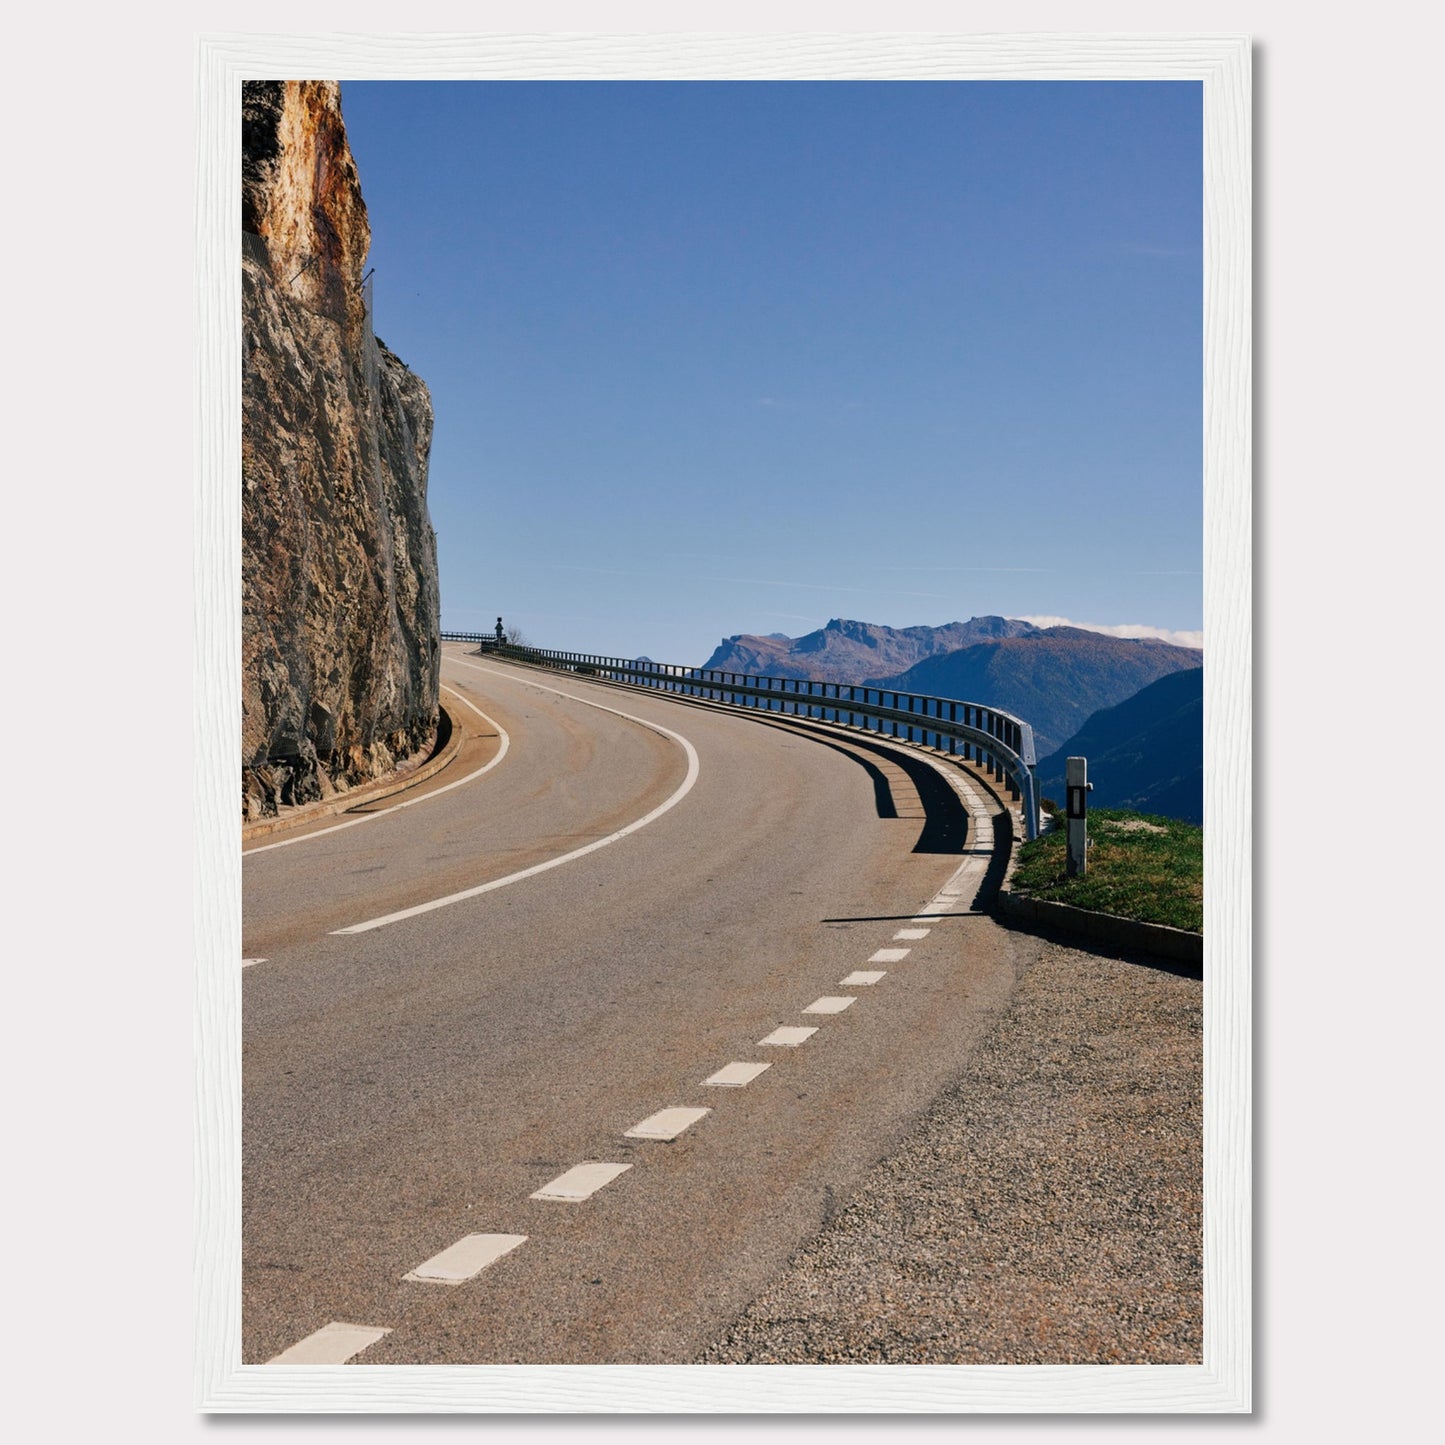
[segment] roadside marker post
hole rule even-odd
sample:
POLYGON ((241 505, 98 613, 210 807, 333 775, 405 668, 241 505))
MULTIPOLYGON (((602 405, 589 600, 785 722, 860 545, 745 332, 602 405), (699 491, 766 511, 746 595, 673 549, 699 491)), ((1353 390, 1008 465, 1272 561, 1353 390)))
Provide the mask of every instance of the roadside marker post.
POLYGON ((1066 760, 1067 878, 1084 877, 1087 865, 1087 793, 1093 789, 1087 778, 1087 759, 1082 757, 1070 757, 1066 760))

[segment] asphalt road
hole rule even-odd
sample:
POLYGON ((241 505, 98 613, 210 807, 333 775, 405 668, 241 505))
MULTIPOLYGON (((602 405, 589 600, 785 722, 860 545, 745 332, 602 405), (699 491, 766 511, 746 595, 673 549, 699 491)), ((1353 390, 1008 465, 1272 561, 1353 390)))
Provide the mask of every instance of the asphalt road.
POLYGON ((1015 987, 1014 943, 985 916, 966 911, 984 858, 965 863, 969 885, 937 901, 980 835, 956 789, 924 761, 880 744, 510 666, 448 647, 443 680, 481 713, 448 698, 471 732, 460 759, 427 785, 434 797, 345 828, 330 818, 303 841, 247 852, 243 874, 244 1030, 243 1360, 264 1363, 339 1322, 373 1332, 305 1347, 364 1363, 676 1363, 695 1359, 843 1205, 864 1174, 957 1073, 1015 987), (458 1284, 406 1277, 474 1234, 501 1256, 458 1284), (579 1202, 531 1197, 583 1162, 629 1166, 579 1202), (627 1136, 640 1122, 668 1108, 708 1110, 671 1140, 627 1136), (740 1088, 703 1083, 732 1062, 770 1066, 740 1088), (796 1046, 761 1043, 778 1027, 817 1029, 796 1046), (471 895, 359 932, 339 932, 460 894, 471 895), (855 1000, 837 1013, 805 1012, 825 998, 855 1000), (856 970, 881 978, 844 985, 856 970))

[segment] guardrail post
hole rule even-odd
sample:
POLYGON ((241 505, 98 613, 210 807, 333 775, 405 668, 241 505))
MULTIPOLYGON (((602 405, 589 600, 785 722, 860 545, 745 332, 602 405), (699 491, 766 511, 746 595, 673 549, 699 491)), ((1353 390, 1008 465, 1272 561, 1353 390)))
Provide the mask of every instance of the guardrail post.
POLYGON ((1087 810, 1086 797, 1092 786, 1087 779, 1087 759, 1082 757, 1070 757, 1066 759, 1067 877, 1085 877, 1087 865, 1087 810))
POLYGON ((1031 841, 1038 836, 1040 816, 1039 801, 1039 788, 1036 767, 1029 765, 1022 779, 1024 792, 1023 807, 1025 826, 1025 841, 1031 841))

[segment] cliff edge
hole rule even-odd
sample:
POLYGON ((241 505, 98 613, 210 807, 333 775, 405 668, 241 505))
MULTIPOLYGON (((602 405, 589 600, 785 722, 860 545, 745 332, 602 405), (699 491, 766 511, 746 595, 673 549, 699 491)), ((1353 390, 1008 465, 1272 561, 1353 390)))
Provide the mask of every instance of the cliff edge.
POLYGON ((388 772, 402 759, 430 744, 438 717, 440 646, 436 545, 426 506, 427 464, 434 418, 426 385, 374 337, 364 268, 371 232, 341 114, 338 83, 246 82, 243 87, 242 811, 247 820, 276 812, 278 805, 311 801, 388 772))

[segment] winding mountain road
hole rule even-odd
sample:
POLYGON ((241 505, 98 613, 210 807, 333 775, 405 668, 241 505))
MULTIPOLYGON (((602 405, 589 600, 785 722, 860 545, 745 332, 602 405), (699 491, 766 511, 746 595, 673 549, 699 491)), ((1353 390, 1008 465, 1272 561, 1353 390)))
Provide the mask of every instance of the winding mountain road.
POLYGON ((853 733, 730 711, 501 663, 448 645, 443 656, 448 708, 467 730, 459 759, 415 792, 378 803, 365 825, 334 818, 266 840, 243 859, 243 1359, 248 1363, 679 1363, 695 1358, 831 1218, 867 1170, 957 1073, 1015 987, 1014 944, 971 904, 995 857, 991 828, 1002 807, 971 770, 853 733))

